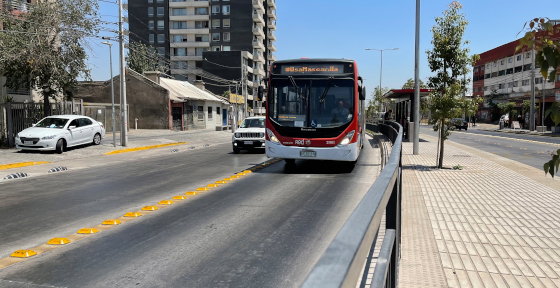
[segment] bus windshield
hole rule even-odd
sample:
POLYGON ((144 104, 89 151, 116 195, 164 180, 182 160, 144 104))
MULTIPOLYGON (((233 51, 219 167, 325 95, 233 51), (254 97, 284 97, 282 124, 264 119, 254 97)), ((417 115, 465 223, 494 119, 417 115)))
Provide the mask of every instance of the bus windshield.
POLYGON ((331 128, 341 126, 351 121, 354 116, 354 89, 355 81, 348 79, 334 79, 300 80, 293 78, 286 79, 272 79, 269 97, 269 107, 268 114, 271 120, 282 126, 291 127, 331 128))

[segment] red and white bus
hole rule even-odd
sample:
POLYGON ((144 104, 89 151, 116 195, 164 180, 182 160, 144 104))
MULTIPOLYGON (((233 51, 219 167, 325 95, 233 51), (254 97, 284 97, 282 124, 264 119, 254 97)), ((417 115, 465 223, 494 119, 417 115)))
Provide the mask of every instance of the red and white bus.
POLYGON ((365 129, 365 101, 366 94, 362 79, 359 75, 355 61, 342 59, 299 59, 273 62, 270 68, 268 81, 266 125, 266 153, 268 157, 275 157, 284 158, 288 163, 300 159, 333 160, 355 162, 359 156, 364 141, 365 129))

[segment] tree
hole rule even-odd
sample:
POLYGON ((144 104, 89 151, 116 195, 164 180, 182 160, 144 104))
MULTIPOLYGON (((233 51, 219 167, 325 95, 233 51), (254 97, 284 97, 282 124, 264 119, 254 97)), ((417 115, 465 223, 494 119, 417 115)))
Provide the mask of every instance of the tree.
POLYGON ((479 106, 483 101, 483 97, 474 97, 471 99, 467 98, 463 99, 463 101, 461 104, 462 111, 463 111, 467 118, 468 119, 470 119, 470 117, 475 115, 478 110, 479 106))
POLYGON ((138 42, 129 42, 129 50, 127 55, 128 59, 127 65, 130 69, 142 74, 146 71, 156 71, 165 72, 166 70, 165 60, 156 52, 154 47, 145 45, 145 44, 138 42))
MULTIPOLYGON (((414 79, 410 78, 411 79, 408 79, 406 83, 402 86, 402 89, 415 89, 415 83, 414 79)), ((424 89, 428 88, 420 78, 419 80, 420 84, 420 88, 423 89, 424 89)))
POLYGON ((440 141, 439 154, 437 168, 443 168, 444 142, 448 137, 451 130, 449 120, 461 116, 463 101, 460 96, 465 89, 470 80, 459 76, 465 75, 470 72, 469 66, 473 61, 473 57, 469 56, 470 48, 462 48, 470 43, 462 40, 468 23, 464 14, 459 12, 463 7, 457 0, 448 5, 448 9, 443 12, 443 15, 435 19, 436 23, 432 28, 433 40, 432 38, 433 49, 426 51, 428 58, 429 67, 436 75, 429 78, 429 82, 428 86, 433 90, 431 94, 429 103, 432 116, 429 123, 434 126, 434 130, 439 132, 440 141))
POLYGON ((507 114, 510 120, 508 124, 511 126, 511 122, 512 123, 514 119, 512 114, 511 112, 515 109, 516 105, 516 103, 514 102, 509 102, 507 103, 500 103, 498 104, 498 108, 503 112, 501 113, 507 114))
POLYGON ((373 92, 372 93, 373 98, 368 101, 366 112, 366 117, 369 118, 374 117, 376 114, 378 112, 384 107, 382 106, 384 101, 382 96, 391 89, 386 87, 380 90, 379 87, 375 87, 373 92))
POLYGON ((44 116, 51 115, 50 99, 62 94, 66 98, 71 98, 73 89, 78 86, 78 76, 90 81, 90 70, 86 64, 88 44, 85 38, 97 36, 99 28, 100 20, 97 13, 98 5, 96 0, 59 0, 55 1, 40 1, 35 4, 28 4, 28 11, 16 17, 4 9, 0 14, 0 20, 4 25, 4 31, 0 35, 0 73, 7 77, 5 87, 13 89, 28 88, 37 89, 43 98, 44 106, 44 116))

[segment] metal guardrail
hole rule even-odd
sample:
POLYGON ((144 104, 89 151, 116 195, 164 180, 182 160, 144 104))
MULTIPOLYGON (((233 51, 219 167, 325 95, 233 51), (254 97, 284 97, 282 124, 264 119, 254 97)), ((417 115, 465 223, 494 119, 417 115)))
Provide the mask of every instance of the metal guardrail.
POLYGON ((387 163, 383 170, 329 246, 301 287, 308 288, 350 287, 355 288, 362 272, 369 252, 375 247, 377 235, 384 212, 386 212, 386 230, 384 239, 371 283, 371 287, 396 287, 400 255, 401 231, 402 163, 401 159, 402 153, 403 127, 395 122, 388 121, 384 123, 366 124, 367 129, 387 136, 393 143, 393 147, 387 163))

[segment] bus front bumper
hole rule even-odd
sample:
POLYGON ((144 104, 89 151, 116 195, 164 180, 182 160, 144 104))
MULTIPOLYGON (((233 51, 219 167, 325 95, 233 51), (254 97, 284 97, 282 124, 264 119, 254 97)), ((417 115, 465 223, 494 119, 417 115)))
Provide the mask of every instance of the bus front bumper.
POLYGON ((307 147, 289 146, 279 145, 267 140, 266 143, 266 153, 268 157, 275 157, 289 159, 323 160, 346 161, 356 161, 359 155, 359 147, 357 142, 343 147, 307 147), (311 150, 316 152, 316 157, 301 157, 300 151, 307 151, 311 150))

